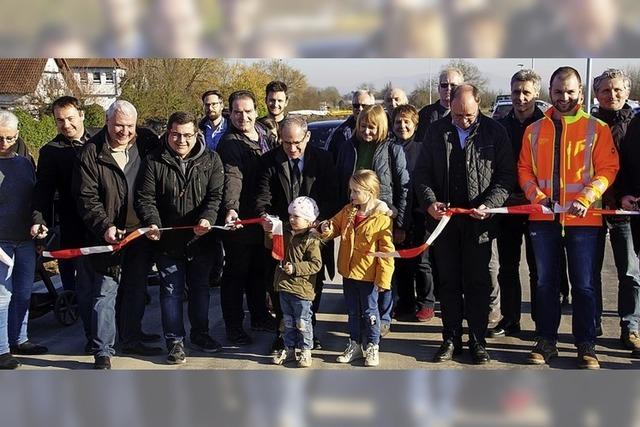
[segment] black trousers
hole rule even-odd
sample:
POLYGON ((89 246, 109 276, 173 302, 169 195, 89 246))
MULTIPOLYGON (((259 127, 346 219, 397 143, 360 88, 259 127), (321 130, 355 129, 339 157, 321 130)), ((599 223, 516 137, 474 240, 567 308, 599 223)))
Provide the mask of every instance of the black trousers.
POLYGON ((240 238, 235 240, 233 235, 244 231, 237 231, 228 233, 224 238, 225 262, 220 292, 223 316, 227 330, 234 328, 242 327, 244 317, 243 298, 245 293, 252 322, 261 322, 269 315, 266 306, 265 265, 265 249, 262 241, 254 243, 240 238))
POLYGON ((528 219, 526 215, 504 215, 497 218, 499 227, 497 242, 499 258, 499 266, 498 281, 500 289, 500 304, 503 321, 507 323, 519 323, 521 316, 522 292, 519 270, 521 259, 521 249, 523 237, 525 242, 526 259, 529 271, 529 279, 532 313, 533 318, 535 302, 535 293, 537 278, 535 259, 528 230, 528 219))
POLYGON ((443 323, 443 340, 452 340, 456 343, 462 342, 462 328, 463 318, 467 319, 469 330, 469 341, 485 345, 485 336, 487 329, 491 283, 488 264, 491 258, 491 240, 480 243, 476 225, 472 222, 477 220, 464 216, 454 216, 448 225, 433 246, 440 284, 440 301, 443 323))

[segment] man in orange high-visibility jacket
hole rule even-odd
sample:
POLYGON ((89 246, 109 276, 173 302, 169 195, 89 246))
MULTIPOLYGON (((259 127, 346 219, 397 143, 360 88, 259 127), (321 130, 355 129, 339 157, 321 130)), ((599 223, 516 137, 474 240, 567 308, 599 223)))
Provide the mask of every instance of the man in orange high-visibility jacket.
POLYGON ((527 359, 531 364, 543 364, 558 354, 556 347, 560 317, 559 276, 559 262, 564 244, 567 252, 573 303, 572 323, 575 342, 578 349, 578 360, 580 368, 597 369, 599 365, 595 352, 596 324, 596 295, 593 283, 593 266, 597 252, 598 230, 602 223, 602 216, 587 211, 591 207, 599 207, 602 194, 614 180, 619 167, 618 155, 608 125, 584 112, 580 104, 582 85, 578 72, 570 67, 560 67, 551 75, 549 92, 553 106, 546 112, 544 117, 530 125, 525 132, 518 165, 519 184, 530 202, 550 206, 556 203, 567 209, 566 213, 555 215, 531 214, 529 227, 539 276, 535 297, 538 341, 527 359))

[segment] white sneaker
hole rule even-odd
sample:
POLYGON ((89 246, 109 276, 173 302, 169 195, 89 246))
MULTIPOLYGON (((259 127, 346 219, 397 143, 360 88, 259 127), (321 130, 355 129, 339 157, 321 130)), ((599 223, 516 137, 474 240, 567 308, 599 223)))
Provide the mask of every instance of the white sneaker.
POLYGON ((299 354, 297 365, 300 368, 304 368, 311 367, 312 363, 311 350, 309 349, 303 349, 299 354))
POLYGON ((369 343, 364 353, 365 357, 365 366, 372 367, 379 365, 379 346, 372 343, 369 343))
POLYGON ((349 340, 349 343, 347 347, 341 355, 337 357, 337 363, 349 363, 354 360, 359 359, 364 357, 361 345, 353 340, 349 340))
POLYGON ((280 365, 295 360, 295 349, 291 348, 286 348, 277 351, 273 356, 272 361, 273 364, 280 365))

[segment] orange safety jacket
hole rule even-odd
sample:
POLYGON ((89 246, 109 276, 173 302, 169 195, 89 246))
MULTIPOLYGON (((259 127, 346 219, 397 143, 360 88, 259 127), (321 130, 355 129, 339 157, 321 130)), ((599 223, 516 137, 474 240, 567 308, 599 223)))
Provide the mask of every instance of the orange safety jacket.
MULTIPOLYGON (((575 114, 562 116, 562 131, 560 153, 559 181, 560 200, 554 201, 567 208, 576 200, 588 207, 601 207, 601 198, 606 189, 613 183, 619 168, 619 160, 610 129, 604 122, 584 112, 580 106, 575 114)), ((553 170, 555 135, 555 128, 552 118, 554 107, 545 112, 545 116, 527 127, 524 134, 518 165, 518 181, 528 200, 533 204, 538 203, 546 198, 552 198, 554 182, 553 170)), ((560 213, 560 221, 563 226, 602 226, 602 218, 600 214, 588 212, 585 218, 560 213)), ((529 219, 535 221, 554 220, 554 214, 532 214, 529 219)))

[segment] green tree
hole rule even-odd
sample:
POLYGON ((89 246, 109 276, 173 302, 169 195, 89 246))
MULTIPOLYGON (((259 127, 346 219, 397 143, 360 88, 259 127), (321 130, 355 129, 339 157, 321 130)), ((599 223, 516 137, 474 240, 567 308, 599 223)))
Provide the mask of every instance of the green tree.
POLYGON ((86 127, 102 128, 105 124, 105 111, 101 105, 97 104, 91 104, 84 107, 85 122, 84 123, 86 127))
POLYGON ((17 109, 12 112, 18 117, 20 135, 28 147, 30 153, 37 158, 38 153, 40 148, 55 137, 57 133, 54 118, 50 115, 42 115, 39 119, 35 117, 28 112, 22 109, 17 109))

